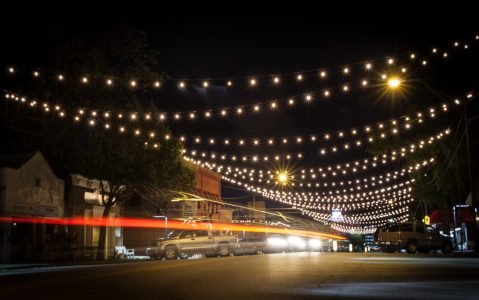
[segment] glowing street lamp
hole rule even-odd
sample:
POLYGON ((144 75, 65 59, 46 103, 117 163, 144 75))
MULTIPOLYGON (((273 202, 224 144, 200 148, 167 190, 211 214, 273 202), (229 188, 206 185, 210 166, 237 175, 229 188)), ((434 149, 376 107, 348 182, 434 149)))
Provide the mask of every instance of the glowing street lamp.
POLYGON ((388 79, 388 85, 391 89, 395 89, 399 87, 401 83, 400 79, 395 77, 388 79))
POLYGON ((284 185, 288 184, 289 180, 289 176, 287 172, 285 171, 280 171, 277 176, 277 180, 278 184, 283 185, 284 185))

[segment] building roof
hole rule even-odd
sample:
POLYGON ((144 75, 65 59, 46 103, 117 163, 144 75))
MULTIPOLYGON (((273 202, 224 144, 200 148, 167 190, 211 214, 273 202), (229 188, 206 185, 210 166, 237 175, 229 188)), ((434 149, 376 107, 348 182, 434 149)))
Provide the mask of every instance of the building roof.
POLYGON ((0 154, 0 168, 4 168, 6 167, 16 169, 20 168, 22 166, 28 161, 36 154, 39 153, 36 151, 34 152, 25 153, 7 154, 0 154))

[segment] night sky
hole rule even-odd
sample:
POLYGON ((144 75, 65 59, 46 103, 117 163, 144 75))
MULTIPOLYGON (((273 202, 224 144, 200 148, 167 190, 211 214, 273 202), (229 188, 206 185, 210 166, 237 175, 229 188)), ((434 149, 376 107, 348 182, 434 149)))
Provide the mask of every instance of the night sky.
MULTIPOLYGON (((278 112, 262 113, 257 116, 230 117, 225 121, 192 122, 184 121, 170 125, 173 133, 207 137, 245 137, 272 138, 333 132, 399 116, 418 110, 415 99, 422 97, 432 104, 451 97, 462 97, 478 84, 478 42, 467 51, 458 51, 447 60, 433 59, 428 67, 422 68, 417 64, 410 66, 404 54, 412 51, 429 55, 431 47, 450 48, 455 39, 472 41, 478 32, 477 19, 472 8, 460 4, 456 8, 432 1, 430 7, 417 7, 417 4, 398 2, 391 5, 381 4, 359 10, 344 3, 332 8, 318 3, 318 7, 258 7, 252 3, 238 3, 201 9, 187 6, 171 8, 160 2, 154 5, 147 3, 73 6, 69 4, 62 7, 11 7, 3 11, 0 26, 2 42, 1 57, 5 69, 11 65, 28 68, 47 63, 48 51, 62 42, 51 34, 51 28, 61 28, 80 39, 120 23, 146 31, 151 47, 160 53, 159 72, 164 71, 173 78, 185 78, 189 89, 180 92, 176 87, 178 80, 171 80, 153 99, 160 110, 170 111, 197 110, 263 102, 326 89, 334 91, 329 100, 317 99, 310 104, 300 104, 291 109, 282 109, 278 112), (374 65, 387 72, 386 57, 400 58, 397 64, 408 66, 408 93, 400 99, 388 99, 375 90, 354 89, 346 94, 334 90, 368 76, 362 67, 364 62, 374 60, 374 65), (305 70, 318 70, 323 68, 331 71, 327 80, 320 80, 317 71, 304 73, 305 70), (281 76, 281 84, 275 88, 271 82, 273 75, 281 76), (348 76, 340 75, 340 69, 350 66, 353 72, 348 76), (248 79, 258 77, 258 87, 248 87, 248 79), (227 89, 224 84, 229 77, 234 80, 234 88, 227 89), (300 84, 294 79, 300 73, 305 74, 305 79, 300 84), (202 80, 209 80, 211 86, 206 90, 201 87, 202 80)), ((288 153, 301 152, 309 157, 294 164, 294 168, 327 165, 363 157, 364 153, 349 152, 325 157, 319 156, 318 145, 305 144, 300 146, 274 147, 274 152, 288 153)), ((197 149, 210 152, 258 154, 272 152, 269 147, 199 146, 190 145, 197 149)), ((227 198, 240 195, 225 188, 224 193, 227 198)), ((269 163, 262 166, 269 168, 273 166, 269 163)))

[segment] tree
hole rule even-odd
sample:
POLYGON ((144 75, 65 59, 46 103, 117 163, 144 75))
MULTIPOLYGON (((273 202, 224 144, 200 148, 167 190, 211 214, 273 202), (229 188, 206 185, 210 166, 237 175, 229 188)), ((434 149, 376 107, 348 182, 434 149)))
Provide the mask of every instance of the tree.
MULTIPOLYGON (((158 54, 150 49, 144 32, 121 26, 96 31, 87 36, 78 35, 70 28, 63 28, 57 32, 59 42, 50 48, 53 54, 51 59, 47 59, 41 70, 49 70, 34 84, 28 82, 11 87, 18 93, 22 93, 37 99, 43 99, 59 104, 66 112, 68 117, 60 121, 55 114, 44 114, 18 109, 19 114, 7 114, 14 125, 24 128, 32 134, 16 138, 41 150, 56 169, 64 174, 77 173, 91 179, 98 179, 100 183, 104 218, 108 217, 112 206, 120 205, 135 191, 144 191, 148 189, 167 190, 165 189, 188 190, 194 186, 195 171, 182 160, 182 143, 173 138, 166 140, 156 138, 157 149, 152 147, 152 140, 147 133, 154 130, 156 137, 163 137, 170 132, 168 128, 158 121, 152 121, 149 126, 141 125, 141 135, 133 134, 136 124, 126 122, 115 118, 106 121, 99 116, 94 116, 92 111, 88 111, 83 115, 79 113, 79 108, 92 107, 113 113, 125 111, 137 111, 142 117, 147 111, 153 114, 158 112, 153 95, 149 89, 133 88, 129 85, 129 80, 134 79, 143 85, 149 84, 166 76, 153 71, 157 66, 158 54), (114 87, 108 87, 105 83, 107 75, 114 79, 114 87), (90 79, 87 85, 81 83, 82 75, 90 79), (81 121, 77 123, 72 121, 74 115, 81 116, 81 121), (67 80, 57 81, 58 74, 63 74, 67 80), (124 133, 119 133, 118 128, 124 124, 126 129, 124 133), (23 122, 25 116, 34 118, 29 122, 23 122), (112 129, 107 131, 104 126, 107 121, 112 129), (90 120, 94 121, 95 126, 88 126, 90 120), (40 136, 34 139, 33 134, 40 136), (148 146, 144 142, 151 142, 148 146)), ((104 257, 106 228, 101 226, 98 251, 98 258, 104 257)))
MULTIPOLYGON (((424 126, 415 119, 410 122, 414 128, 407 133, 401 132, 400 136, 390 135, 384 139, 378 139, 368 148, 368 152, 378 155, 403 148, 408 149, 407 154, 402 160, 403 166, 414 166, 432 158, 435 162, 427 168, 428 169, 410 173, 410 178, 414 181, 411 185, 413 197, 427 207, 432 208, 437 207, 441 209, 442 223, 444 232, 449 232, 449 206, 458 202, 460 198, 465 198, 467 177, 465 176, 467 167, 464 144, 464 129, 463 124, 458 113, 452 113, 447 116, 443 116, 432 124, 424 126), (435 141, 431 144, 427 144, 427 139, 431 136, 437 137, 438 132, 446 130, 448 127, 452 132, 448 135, 443 135, 441 139, 435 141), (409 148, 411 144, 419 145, 422 140, 426 142, 424 149, 416 148, 414 152, 410 152, 409 148)), ((414 216, 418 219, 422 219, 422 214, 416 211, 414 216)))

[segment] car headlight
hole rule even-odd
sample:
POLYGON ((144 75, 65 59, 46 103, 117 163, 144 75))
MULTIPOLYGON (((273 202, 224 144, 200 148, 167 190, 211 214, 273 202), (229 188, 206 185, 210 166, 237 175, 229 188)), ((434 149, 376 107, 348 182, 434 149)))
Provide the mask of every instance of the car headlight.
POLYGON ((272 238, 267 238, 267 242, 269 246, 280 248, 282 247, 286 247, 288 244, 288 243, 285 239, 276 237, 270 237, 272 238))
POLYGON ((308 243, 309 243, 310 248, 314 249, 318 249, 321 248, 322 244, 321 240, 319 239, 310 239, 308 243))
POLYGON ((290 247, 292 247, 302 249, 306 248, 306 244, 305 240, 299 237, 294 236, 290 236, 289 238, 288 236, 288 243, 290 247))

